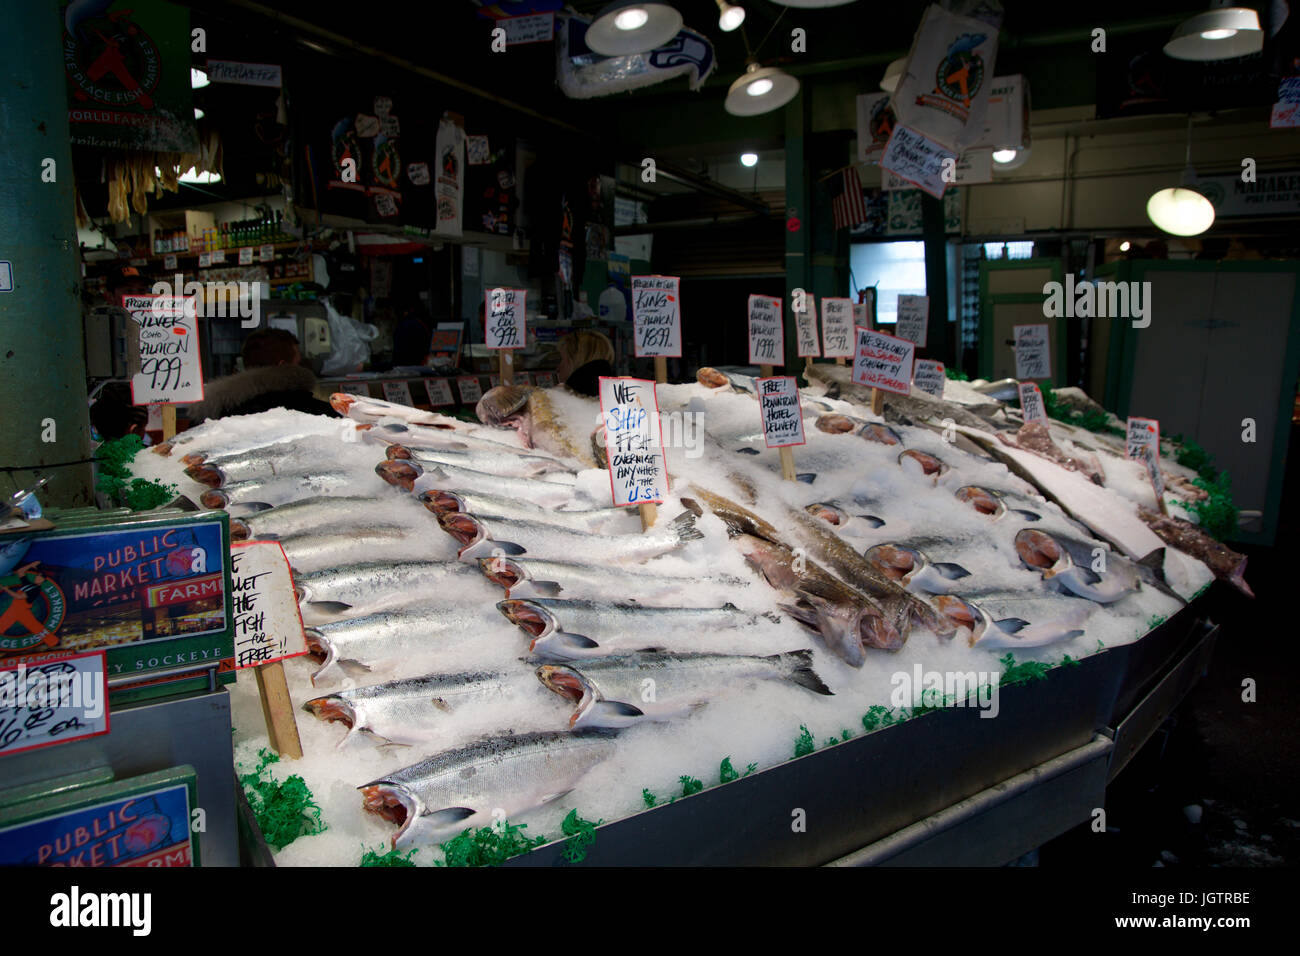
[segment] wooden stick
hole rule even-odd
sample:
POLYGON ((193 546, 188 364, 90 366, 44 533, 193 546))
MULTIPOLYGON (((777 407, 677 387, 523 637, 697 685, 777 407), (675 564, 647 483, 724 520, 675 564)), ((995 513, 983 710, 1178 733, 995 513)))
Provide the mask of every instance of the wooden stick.
POLYGON ((176 405, 167 404, 161 407, 163 440, 169 441, 176 436, 176 405))
POLYGON ((797 480, 795 464, 791 447, 786 446, 779 449, 782 472, 782 476, 784 480, 793 482, 797 480))
POLYGON ((652 503, 638 505, 638 509, 642 524, 643 531, 649 530, 655 523, 657 519, 657 505, 652 503))
POLYGON ((843 357, 839 357, 835 360, 837 365, 842 366, 846 365, 846 359, 843 357))
POLYGON ((666 357, 660 356, 656 356, 654 359, 655 379, 657 383, 666 384, 667 380, 667 374, 666 357))
POLYGON ((502 385, 514 385, 513 358, 511 351, 507 349, 501 349, 499 352, 499 373, 502 385))
POLYGON ((270 742, 273 749, 281 755, 296 759, 303 757, 302 747, 287 683, 281 661, 276 661, 253 668, 270 742))
POLYGON ((878 415, 883 414, 883 403, 884 399, 883 392, 877 388, 872 388, 872 398, 871 409, 873 414, 878 415))
POLYGON ((773 374, 774 365, 760 365, 760 375, 763 377, 771 377, 773 374))
POLYGON ((809 356, 805 356, 805 371, 811 368, 813 364, 813 359, 809 356))

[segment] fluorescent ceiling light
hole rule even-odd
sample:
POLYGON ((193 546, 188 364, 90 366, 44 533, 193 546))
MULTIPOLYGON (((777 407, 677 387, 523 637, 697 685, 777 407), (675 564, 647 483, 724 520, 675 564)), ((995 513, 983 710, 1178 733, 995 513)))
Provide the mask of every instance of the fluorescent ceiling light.
POLYGON ((1163 231, 1180 236, 1196 236, 1211 228, 1215 219, 1215 209, 1206 197, 1196 190, 1182 186, 1159 190, 1150 197, 1147 204, 1147 213, 1152 222, 1163 231))
POLYGON ((719 28, 725 32, 735 31, 744 21, 746 13, 743 7, 729 3, 724 0, 716 0, 720 11, 719 20, 719 28))
POLYGON ((723 107, 732 115, 747 116, 758 115, 783 107, 798 94, 800 86, 798 79, 782 70, 771 67, 759 67, 757 63, 751 62, 744 73, 731 85, 723 107))
POLYGON ((683 22, 681 14, 669 4, 655 0, 615 0, 604 7, 587 29, 586 44, 596 53, 606 56, 622 56, 648 52, 668 42, 681 30, 683 22))
POLYGON ((203 110, 195 106, 194 111, 194 117, 196 121, 203 118, 205 114, 203 110))
POLYGON ((760 159, 756 153, 748 152, 742 154, 740 158, 741 164, 746 167, 754 167, 760 159))
POLYGON ((1263 34, 1256 11, 1245 7, 1225 7, 1210 10, 1181 22, 1164 48, 1164 52, 1172 58, 1195 61, 1209 61, 1240 57, 1259 52, 1263 46, 1263 34))
POLYGON ((191 67, 190 73, 192 89, 200 89, 210 85, 210 80, 206 71, 195 67, 191 67))
POLYGON ((892 93, 896 88, 905 70, 907 63, 907 57, 903 57, 890 62, 886 68, 884 75, 880 81, 880 88, 884 91, 892 93))

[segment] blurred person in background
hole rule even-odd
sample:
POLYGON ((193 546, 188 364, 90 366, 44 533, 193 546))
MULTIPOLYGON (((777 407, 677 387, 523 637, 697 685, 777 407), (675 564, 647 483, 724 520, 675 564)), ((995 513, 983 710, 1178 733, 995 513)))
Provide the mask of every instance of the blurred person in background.
POLYGON ((329 404, 315 397, 316 375, 302 364, 298 339, 291 333, 283 329, 267 328, 253 332, 245 341, 241 349, 244 371, 205 383, 204 401, 188 406, 187 417, 192 425, 207 419, 259 413, 275 408, 282 408, 320 415, 335 415, 329 404))
POLYGON ((564 335, 556 345, 561 359, 556 371, 557 379, 579 394, 595 397, 599 395, 599 377, 604 376, 613 376, 614 349, 609 338, 599 332, 580 330, 564 335))

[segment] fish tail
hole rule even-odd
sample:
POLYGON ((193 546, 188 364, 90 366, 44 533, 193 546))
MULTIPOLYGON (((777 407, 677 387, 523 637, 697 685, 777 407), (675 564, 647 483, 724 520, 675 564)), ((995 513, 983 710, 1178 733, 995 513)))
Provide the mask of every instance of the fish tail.
POLYGON ((812 667, 813 661, 813 652, 807 648, 794 651, 771 655, 766 658, 779 666, 786 672, 784 677, 796 684, 821 695, 832 696, 833 692, 815 672, 812 667))
POLYGON ((696 515, 688 509, 679 515, 670 522, 671 531, 674 536, 679 547, 689 541, 704 538, 704 534, 695 527, 696 515))
POLYGON ((1247 563, 1247 559, 1244 555, 1227 577, 1227 581, 1248 597, 1254 598, 1255 596, 1252 590, 1243 578, 1247 563))

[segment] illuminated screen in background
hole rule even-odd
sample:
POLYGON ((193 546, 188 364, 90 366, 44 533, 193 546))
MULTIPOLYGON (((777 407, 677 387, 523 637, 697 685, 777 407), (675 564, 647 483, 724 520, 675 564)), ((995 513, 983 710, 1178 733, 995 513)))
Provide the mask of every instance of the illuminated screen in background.
POLYGON ((878 290, 877 309, 877 321, 879 325, 895 324, 897 319, 897 300, 899 295, 926 295, 926 284, 924 243, 919 241, 857 243, 850 246, 850 263, 854 288, 849 289, 848 293, 856 303, 858 289, 876 286, 878 290))

